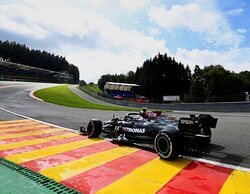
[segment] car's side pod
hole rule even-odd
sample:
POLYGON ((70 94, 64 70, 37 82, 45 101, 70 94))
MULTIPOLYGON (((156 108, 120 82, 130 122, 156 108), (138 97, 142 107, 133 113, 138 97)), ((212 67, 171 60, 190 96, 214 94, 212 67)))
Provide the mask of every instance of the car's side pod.
POLYGON ((160 131, 159 132, 155 138, 154 143, 155 148, 156 152, 160 158, 170 160, 175 158, 179 155, 183 148, 182 140, 180 132, 174 128, 170 127, 160 131))

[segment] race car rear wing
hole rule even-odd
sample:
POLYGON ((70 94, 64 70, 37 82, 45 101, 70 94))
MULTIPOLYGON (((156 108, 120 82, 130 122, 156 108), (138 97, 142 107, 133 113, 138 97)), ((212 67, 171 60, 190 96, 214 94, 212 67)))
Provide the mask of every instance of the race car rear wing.
POLYGON ((199 121, 203 126, 212 128, 216 128, 217 124, 218 118, 215 118, 208 114, 200 114, 198 118, 199 121))
POLYGON ((206 127, 212 128, 216 128, 218 118, 215 118, 208 114, 200 114, 199 116, 191 115, 190 114, 190 118, 180 118, 179 121, 178 127, 180 130, 185 129, 194 129, 206 127))

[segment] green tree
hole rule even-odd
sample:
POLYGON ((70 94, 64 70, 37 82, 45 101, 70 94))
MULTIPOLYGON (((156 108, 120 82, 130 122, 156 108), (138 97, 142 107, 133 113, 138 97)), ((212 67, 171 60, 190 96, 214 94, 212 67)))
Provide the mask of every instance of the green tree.
POLYGON ((225 70, 223 66, 219 65, 211 65, 207 67, 206 66, 203 70, 204 80, 204 86, 206 98, 206 101, 225 101, 240 100, 240 96, 235 96, 235 94, 243 93, 244 89, 244 85, 243 81, 236 73, 225 70))
POLYGON ((194 71, 194 72, 191 79, 191 84, 190 88, 189 93, 185 95, 185 101, 188 102, 204 102, 205 98, 204 83, 204 78, 203 73, 199 66, 197 65, 196 64, 194 71))
POLYGON ((41 68, 54 71, 61 72, 67 71, 73 78, 76 84, 79 80, 79 71, 77 67, 72 64, 69 64, 65 57, 60 56, 48 53, 49 52, 37 50, 30 49, 24 45, 18 44, 20 43, 5 41, 0 41, 0 58, 16 63, 18 63, 29 66, 41 68))
POLYGON ((101 90, 104 90, 105 83, 108 82, 112 81, 112 75, 110 74, 105 74, 107 75, 102 75, 100 79, 98 81, 98 85, 101 90))
POLYGON ((157 101, 162 101, 162 96, 167 95, 178 95, 183 96, 185 92, 187 92, 190 86, 190 79, 191 73, 189 67, 184 67, 183 63, 177 63, 174 58, 168 57, 167 54, 161 55, 163 54, 159 54, 152 59, 146 60, 141 68, 137 68, 136 74, 137 82, 140 86, 141 90, 140 90, 143 95, 148 97, 157 101))
POLYGON ((250 71, 243 71, 241 72, 240 72, 238 76, 239 76, 239 80, 240 78, 244 84, 244 91, 246 92, 250 92, 250 71))

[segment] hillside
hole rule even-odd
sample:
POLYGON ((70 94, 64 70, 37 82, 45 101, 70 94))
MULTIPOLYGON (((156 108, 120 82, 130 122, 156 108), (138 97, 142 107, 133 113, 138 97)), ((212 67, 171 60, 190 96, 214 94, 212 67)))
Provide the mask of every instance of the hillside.
POLYGON ((49 70, 33 67, 23 65, 15 63, 3 61, 0 61, 0 81, 1 79, 8 80, 15 80, 32 81, 36 81, 41 82, 39 81, 48 82, 65 83, 65 82, 69 83, 73 83, 74 81, 72 75, 71 75, 67 73, 61 73, 49 70))
MULTIPOLYGON (((56 55, 54 53, 50 53, 46 51, 37 50, 31 49, 26 46, 15 42, 3 41, 0 40, 0 61, 13 62, 1 67, 11 68, 11 75, 20 77, 27 76, 27 68, 22 72, 23 68, 18 68, 11 63, 13 63, 41 69, 48 70, 59 73, 61 76, 61 73, 70 76, 70 83, 78 83, 79 79, 79 72, 78 67, 68 62, 65 57, 56 55), (13 69, 18 69, 18 71, 13 71, 13 69)), ((36 77, 37 71, 31 71, 28 75, 28 77, 36 77)), ((4 70, 6 75, 7 70, 4 70)), ((41 77, 37 79, 42 79, 41 77)), ((51 77, 48 78, 51 79, 51 77)), ((52 76, 55 77, 57 76, 52 76)))

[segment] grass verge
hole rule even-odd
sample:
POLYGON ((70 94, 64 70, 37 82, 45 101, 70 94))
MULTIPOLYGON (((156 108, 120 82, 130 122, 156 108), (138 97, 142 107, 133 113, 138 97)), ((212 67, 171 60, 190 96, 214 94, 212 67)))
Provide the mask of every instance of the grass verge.
POLYGON ((103 93, 100 89, 98 85, 96 84, 87 84, 83 86, 83 88, 90 92, 91 92, 98 95, 103 93))
POLYGON ((120 110, 129 111, 137 111, 140 109, 132 108, 120 107, 114 106, 110 106, 92 103, 80 97, 73 92, 68 88, 68 85, 59 85, 61 86, 57 86, 38 90, 34 93, 35 96, 47 102, 51 103, 65 106, 70 107, 79 108, 92 109, 107 110, 122 111, 120 110))

